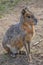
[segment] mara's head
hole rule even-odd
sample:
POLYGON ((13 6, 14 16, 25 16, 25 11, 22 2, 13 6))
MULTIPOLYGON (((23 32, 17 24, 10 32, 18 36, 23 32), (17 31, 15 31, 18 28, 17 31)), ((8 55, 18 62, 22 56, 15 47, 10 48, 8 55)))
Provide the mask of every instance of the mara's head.
POLYGON ((23 9, 22 8, 21 15, 21 23, 25 23, 25 22, 29 23, 33 23, 35 26, 37 23, 37 19, 36 18, 31 11, 29 11, 27 7, 23 9))

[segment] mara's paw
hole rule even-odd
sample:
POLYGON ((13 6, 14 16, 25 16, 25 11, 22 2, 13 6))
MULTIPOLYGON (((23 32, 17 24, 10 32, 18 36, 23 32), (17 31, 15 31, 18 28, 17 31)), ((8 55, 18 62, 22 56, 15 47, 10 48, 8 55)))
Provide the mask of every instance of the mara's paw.
POLYGON ((19 51, 19 54, 22 55, 26 55, 26 52, 24 51, 19 51))

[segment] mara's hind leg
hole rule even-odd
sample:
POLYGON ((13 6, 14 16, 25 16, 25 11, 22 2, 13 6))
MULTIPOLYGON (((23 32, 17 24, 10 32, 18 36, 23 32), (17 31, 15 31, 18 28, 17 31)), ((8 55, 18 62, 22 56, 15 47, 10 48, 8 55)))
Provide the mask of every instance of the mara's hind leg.
POLYGON ((15 57, 16 57, 19 52, 19 50, 15 47, 13 47, 9 45, 7 45, 10 49, 10 56, 15 57))
POLYGON ((6 50, 7 54, 8 54, 12 57, 16 57, 16 56, 18 53, 18 49, 14 47, 10 47, 12 46, 8 44, 7 45, 3 45, 3 48, 6 50))
POLYGON ((18 49, 14 47, 14 48, 9 49, 11 50, 11 54, 9 54, 13 57, 16 57, 19 53, 18 49))

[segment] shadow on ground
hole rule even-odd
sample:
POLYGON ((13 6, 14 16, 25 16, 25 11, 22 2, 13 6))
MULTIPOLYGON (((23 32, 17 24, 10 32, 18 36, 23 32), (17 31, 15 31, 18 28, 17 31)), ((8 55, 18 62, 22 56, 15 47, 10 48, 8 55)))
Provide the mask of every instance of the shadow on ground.
POLYGON ((26 55, 21 55, 20 57, 20 55, 15 58, 10 57, 8 54, 1 54, 0 57, 0 65, 29 65, 29 63, 28 63, 26 55))
POLYGON ((29 63, 27 60, 27 56, 25 55, 19 55, 15 58, 13 58, 7 54, 0 54, 0 65, 43 65, 43 56, 40 56, 40 54, 32 54, 32 62, 29 63))

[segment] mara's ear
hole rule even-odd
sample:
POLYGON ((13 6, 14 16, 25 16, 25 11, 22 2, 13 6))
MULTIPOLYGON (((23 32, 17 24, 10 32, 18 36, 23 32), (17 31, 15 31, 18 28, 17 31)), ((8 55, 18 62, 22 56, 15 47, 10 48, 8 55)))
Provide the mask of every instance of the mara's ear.
POLYGON ((26 9, 22 9, 21 13, 23 14, 21 15, 24 15, 26 11, 24 10, 26 9))
POLYGON ((27 7, 24 8, 24 10, 23 8, 21 13, 24 15, 26 12, 27 7))
POLYGON ((26 6, 24 9, 23 8, 21 13, 24 15, 26 12, 27 10, 28 12, 28 8, 26 6))

